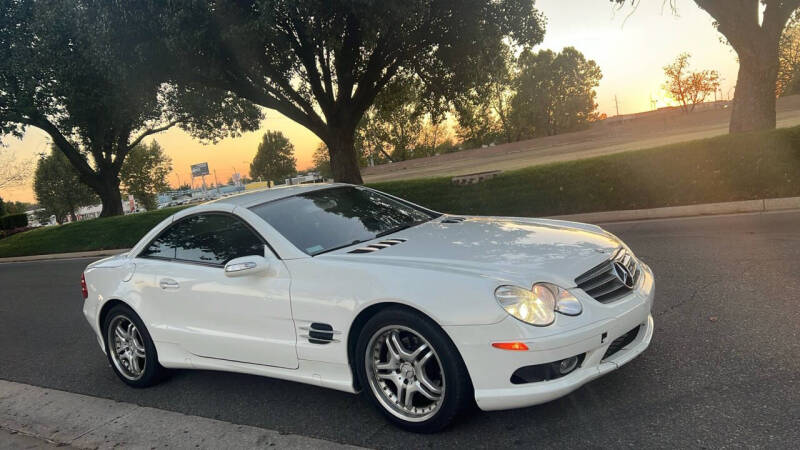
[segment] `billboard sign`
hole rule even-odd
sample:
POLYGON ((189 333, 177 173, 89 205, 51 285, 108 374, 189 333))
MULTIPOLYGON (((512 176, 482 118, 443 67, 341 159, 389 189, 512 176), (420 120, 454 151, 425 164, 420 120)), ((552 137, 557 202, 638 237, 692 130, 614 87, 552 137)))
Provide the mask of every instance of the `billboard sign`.
POLYGON ((206 175, 209 175, 208 163, 206 162, 191 165, 191 172, 193 177, 198 177, 206 175))

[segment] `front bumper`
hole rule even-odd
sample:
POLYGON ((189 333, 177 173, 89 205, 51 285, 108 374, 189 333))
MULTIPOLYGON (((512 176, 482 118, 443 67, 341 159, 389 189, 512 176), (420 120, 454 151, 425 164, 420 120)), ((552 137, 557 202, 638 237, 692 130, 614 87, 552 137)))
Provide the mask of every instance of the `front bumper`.
POLYGON ((484 410, 497 410, 524 407, 544 403, 568 394, 584 384, 621 366, 640 354, 648 347, 653 335, 654 323, 650 313, 655 293, 653 276, 650 268, 643 264, 644 273, 633 292, 624 298, 609 304, 602 304, 587 296, 579 297, 584 306, 584 312, 577 317, 558 316, 556 323, 547 327, 535 327, 518 321, 510 316, 498 324, 478 326, 450 326, 444 327, 459 349, 471 377, 478 406, 484 410), (511 381, 511 375, 518 369, 524 366, 549 363, 582 354, 584 358, 579 368, 561 378, 515 385, 511 381), (634 340, 614 354, 604 359, 610 343, 638 326, 639 330, 634 340), (522 341, 529 347, 529 351, 510 351, 493 348, 491 342, 522 341))

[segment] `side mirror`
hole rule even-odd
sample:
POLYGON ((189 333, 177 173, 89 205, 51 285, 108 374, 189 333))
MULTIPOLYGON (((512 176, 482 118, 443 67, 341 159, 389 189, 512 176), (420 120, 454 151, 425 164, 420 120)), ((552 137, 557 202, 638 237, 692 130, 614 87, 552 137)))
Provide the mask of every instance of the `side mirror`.
POLYGON ((229 261, 224 267, 224 272, 227 277, 237 277, 268 273, 270 266, 269 261, 262 256, 255 255, 236 258, 229 261))

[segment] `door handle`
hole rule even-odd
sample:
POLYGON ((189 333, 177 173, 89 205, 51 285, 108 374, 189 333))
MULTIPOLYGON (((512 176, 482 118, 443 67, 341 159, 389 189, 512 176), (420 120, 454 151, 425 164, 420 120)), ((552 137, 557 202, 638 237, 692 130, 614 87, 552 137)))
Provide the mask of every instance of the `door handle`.
POLYGON ((168 278, 164 278, 159 281, 159 285, 161 289, 176 289, 179 287, 179 283, 176 281, 172 279, 168 278))

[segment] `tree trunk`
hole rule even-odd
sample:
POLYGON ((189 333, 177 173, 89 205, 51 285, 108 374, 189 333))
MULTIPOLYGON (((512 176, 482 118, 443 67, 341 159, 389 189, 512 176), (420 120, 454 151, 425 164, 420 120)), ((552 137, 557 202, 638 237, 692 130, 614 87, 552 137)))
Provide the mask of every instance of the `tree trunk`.
POLYGON ((326 141, 326 145, 328 146, 332 172, 334 181, 339 182, 355 184, 364 184, 360 172, 357 155, 354 142, 355 129, 333 129, 330 136, 326 141))
POLYGON ((102 209, 100 217, 106 217, 120 215, 124 213, 119 185, 121 184, 118 176, 105 173, 101 175, 101 184, 92 186, 100 197, 102 204, 102 209))
POLYGON ((776 51, 767 51, 751 56, 743 57, 740 51, 740 64, 734 97, 729 132, 734 133, 774 129, 776 125, 776 88, 778 61, 776 44, 776 51))

